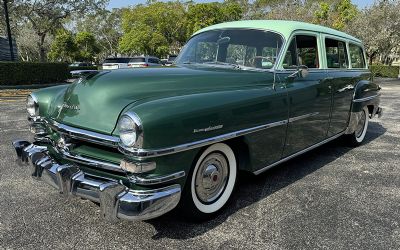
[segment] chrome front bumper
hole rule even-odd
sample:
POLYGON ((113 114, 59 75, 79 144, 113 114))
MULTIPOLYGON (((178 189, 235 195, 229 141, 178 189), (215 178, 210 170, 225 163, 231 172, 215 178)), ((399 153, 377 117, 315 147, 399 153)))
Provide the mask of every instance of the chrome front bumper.
POLYGON ((26 141, 14 141, 13 145, 16 151, 19 161, 31 167, 32 171, 32 175, 35 179, 42 180, 60 191, 60 193, 66 196, 76 196, 91 200, 100 204, 101 212, 101 216, 108 220, 113 221, 120 219, 135 221, 138 220, 145 220, 157 217, 171 210, 176 207, 180 199, 181 193, 181 189, 180 185, 176 184, 163 188, 147 190, 133 190, 129 188, 117 181, 96 176, 85 173, 76 164, 68 164, 60 165, 48 154, 47 147, 39 146, 26 141))

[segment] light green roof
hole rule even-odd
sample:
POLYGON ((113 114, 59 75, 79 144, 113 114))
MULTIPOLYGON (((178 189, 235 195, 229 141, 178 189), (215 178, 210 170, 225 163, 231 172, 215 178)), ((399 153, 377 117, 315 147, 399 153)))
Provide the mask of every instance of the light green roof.
POLYGON ((274 31, 279 33, 283 35, 287 41, 292 32, 298 30, 313 31, 323 33, 330 34, 351 40, 360 43, 362 42, 358 39, 343 32, 337 30, 322 26, 308 23, 295 21, 277 20, 246 20, 242 21, 227 22, 218 24, 207 27, 196 32, 194 35, 206 31, 217 29, 235 28, 264 29, 274 31))

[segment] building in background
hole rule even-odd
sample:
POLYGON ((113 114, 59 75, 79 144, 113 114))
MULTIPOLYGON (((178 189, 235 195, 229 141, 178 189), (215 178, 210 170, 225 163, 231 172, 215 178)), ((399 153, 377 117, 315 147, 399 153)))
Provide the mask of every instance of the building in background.
MULTIPOLYGON (((0 36, 0 61, 11 61, 10 49, 8 39, 5 37, 0 36)), ((15 40, 13 40, 13 45, 14 57, 17 61, 18 59, 17 48, 15 40)))

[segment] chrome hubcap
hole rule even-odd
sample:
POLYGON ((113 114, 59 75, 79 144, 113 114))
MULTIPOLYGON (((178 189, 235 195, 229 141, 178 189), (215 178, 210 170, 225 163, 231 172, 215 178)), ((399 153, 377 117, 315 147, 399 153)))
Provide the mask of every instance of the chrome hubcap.
POLYGON ((361 116, 356 129, 356 137, 359 138, 362 134, 364 130, 364 128, 366 121, 366 112, 363 110, 361 114, 361 116))
POLYGON ((212 202, 219 198, 226 186, 228 178, 228 164, 226 158, 220 153, 212 153, 205 158, 200 165, 196 174, 195 185, 196 194, 201 202, 208 203, 212 202))

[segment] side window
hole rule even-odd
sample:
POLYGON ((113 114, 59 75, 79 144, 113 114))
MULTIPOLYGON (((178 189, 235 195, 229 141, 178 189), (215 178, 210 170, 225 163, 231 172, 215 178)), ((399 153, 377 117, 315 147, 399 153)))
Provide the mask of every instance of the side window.
POLYGON ((235 44, 230 44, 227 48, 226 62, 229 63, 241 65, 249 67, 255 67, 255 61, 254 59, 256 55, 256 48, 251 46, 235 44))
POLYGON ((366 66, 363 50, 360 46, 352 44, 350 44, 349 47, 350 53, 350 57, 352 68, 365 68, 366 66))
POLYGON ((327 38, 326 40, 325 38, 325 46, 326 50, 327 64, 328 68, 348 68, 348 58, 347 53, 346 46, 345 42, 327 38))
POLYGON ((285 56, 283 67, 286 69, 296 68, 297 66, 304 65, 310 68, 319 68, 318 48, 317 43, 317 39, 315 36, 305 35, 297 35, 291 42, 285 56))

